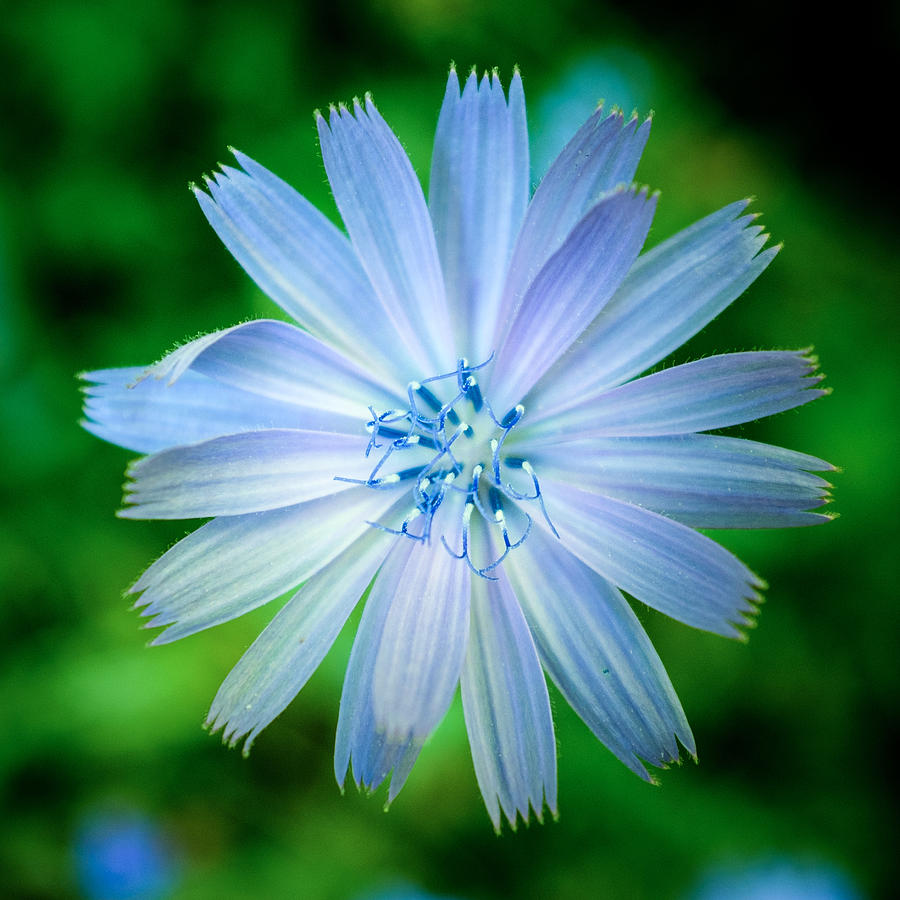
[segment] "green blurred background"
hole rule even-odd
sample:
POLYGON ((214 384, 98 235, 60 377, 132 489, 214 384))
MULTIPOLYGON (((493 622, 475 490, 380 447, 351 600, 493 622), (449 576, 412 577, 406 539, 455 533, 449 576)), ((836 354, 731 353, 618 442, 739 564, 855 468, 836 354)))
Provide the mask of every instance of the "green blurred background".
POLYGON ((825 872, 838 896, 890 896, 896 883, 896 834, 889 784, 897 748, 896 384, 897 236, 893 153, 881 150, 877 115, 897 20, 875 6, 835 26, 781 17, 724 21, 716 6, 667 11, 640 0, 620 8, 577 0, 509 6, 487 0, 296 3, 39 2, 6 7, 0 25, 0 163, 0 360, 3 433, 0 637, 0 692, 8 731, 0 746, 0 893, 13 897, 371 897, 398 884, 455 897, 694 897, 710 875, 772 864, 825 872), (748 646, 715 638, 639 610, 670 672, 696 735, 701 761, 662 774, 659 788, 642 784, 597 743, 557 694, 553 694, 559 748, 560 820, 495 837, 477 790, 457 700, 392 809, 334 785, 331 753, 350 628, 300 697, 243 758, 199 728, 218 683, 272 613, 269 608, 172 646, 149 650, 121 591, 186 528, 185 523, 134 523, 114 519, 127 454, 80 431, 76 371, 152 362, 178 340, 275 310, 221 247, 186 188, 235 145, 272 169, 335 217, 315 139, 311 110, 370 90, 424 178, 449 60, 464 68, 499 66, 505 82, 517 62, 524 72, 536 178, 598 98, 657 115, 638 178, 663 192, 650 244, 733 200, 750 194, 784 252, 738 303, 677 355, 678 362, 715 351, 816 346, 834 395, 737 433, 826 457, 846 470, 836 478, 838 520, 823 529, 717 534, 772 585, 756 631, 748 646), (114 879, 91 888, 90 859, 116 839, 150 872, 143 894, 114 879))

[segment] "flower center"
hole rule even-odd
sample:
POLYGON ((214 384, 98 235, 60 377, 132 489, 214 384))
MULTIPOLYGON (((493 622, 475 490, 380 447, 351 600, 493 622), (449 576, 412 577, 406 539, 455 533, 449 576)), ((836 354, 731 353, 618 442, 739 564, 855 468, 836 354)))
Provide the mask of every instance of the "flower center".
POLYGON ((364 455, 379 457, 367 479, 336 478, 376 489, 387 489, 408 484, 411 495, 410 511, 398 528, 371 521, 373 527, 423 543, 430 542, 439 509, 455 509, 460 517, 459 550, 450 544, 442 533, 441 542, 451 555, 466 562, 474 573, 488 579, 510 552, 525 543, 534 521, 522 504, 536 504, 554 534, 558 535, 546 512, 537 476, 527 459, 504 453, 504 441, 520 422, 526 410, 520 403, 499 417, 480 390, 476 373, 490 364, 491 359, 474 367, 461 357, 455 371, 408 384, 408 408, 378 412, 370 406, 371 419, 367 423, 370 439, 364 455), (498 531, 504 547, 494 559, 477 564, 471 557, 473 517, 498 531), (512 539, 509 521, 514 519, 519 537, 512 539), (510 478, 523 482, 514 488, 510 478))

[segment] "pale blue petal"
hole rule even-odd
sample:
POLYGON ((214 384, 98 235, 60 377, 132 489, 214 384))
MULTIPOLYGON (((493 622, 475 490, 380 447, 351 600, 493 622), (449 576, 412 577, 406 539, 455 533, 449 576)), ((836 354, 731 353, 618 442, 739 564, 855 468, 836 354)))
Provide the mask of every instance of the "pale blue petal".
POLYGON ((480 87, 475 72, 470 73, 461 97, 456 70, 451 69, 435 138, 429 189, 429 207, 444 275, 457 346, 475 361, 485 360, 494 348, 490 344, 512 247, 522 223, 529 196, 528 139, 521 77, 516 71, 510 84, 508 105, 498 75, 482 77, 480 87))
POLYGON ((660 513, 695 528, 766 528, 810 525, 829 521, 829 516, 808 511, 828 503, 830 483, 812 472, 835 470, 829 463, 794 451, 742 439, 702 434, 688 434, 671 436, 569 440, 569 435, 560 436, 560 444, 535 451, 529 458, 537 472, 579 488, 623 500, 660 513))
POLYGON ((656 206, 656 196, 648 197, 647 192, 631 189, 612 192, 599 201, 575 227, 534 279, 517 309, 508 311, 512 317, 503 342, 498 346, 491 375, 491 397, 501 411, 514 406, 593 320, 615 291, 638 255, 648 232, 656 206))
MULTIPOLYGON (((688 527, 658 514, 617 500, 586 492, 543 477, 542 486, 549 512, 565 547, 599 574, 640 601, 693 627, 731 637, 743 636, 739 628, 751 624, 763 582, 735 557, 718 544, 688 527)), ((542 519, 536 518, 536 524, 546 527, 542 519)))
POLYGON ((570 554, 559 541, 535 531, 529 539, 527 552, 512 554, 504 566, 529 625, 545 667, 558 688, 595 735, 630 769, 648 781, 652 780, 643 762, 662 768, 679 759, 677 739, 694 756, 694 739, 673 687, 652 644, 633 611, 617 589, 570 554))
POLYGON ((584 438, 607 436, 645 436, 679 434, 716 429, 750 421, 802 405, 825 394, 826 390, 815 388, 823 376, 816 374, 817 362, 807 351, 772 351, 724 354, 673 367, 641 378, 584 401, 560 413, 539 411, 528 419, 528 442, 557 441, 559 433, 572 433, 584 438))
POLYGON ((386 376, 397 371, 397 357, 403 358, 401 343, 383 315, 368 279, 346 237, 326 217, 289 186, 244 155, 235 154, 249 174, 228 167, 207 182, 210 195, 197 188, 193 189, 203 212, 225 245, 263 291, 305 328, 349 358, 364 360, 366 367, 386 376))
POLYGON ((344 552, 310 579, 284 606, 241 658, 223 682, 212 704, 206 723, 212 732, 223 729, 223 740, 233 745, 246 735, 243 751, 246 756, 257 735, 284 710, 306 683, 327 653, 387 552, 392 537, 385 532, 370 528, 344 552))
POLYGON ((456 690, 468 636, 470 572, 466 566, 449 554, 438 540, 425 544, 410 540, 399 540, 391 551, 373 587, 368 603, 388 607, 372 674, 373 709, 376 727, 390 741, 406 739, 424 740, 443 718, 456 690))
POLYGON ((152 367, 102 370, 81 376, 92 385, 85 387, 86 428, 100 437, 139 452, 151 452, 235 432, 281 427, 316 429, 356 435, 369 417, 369 404, 385 409, 397 405, 396 394, 387 390, 357 366, 305 332, 289 324, 271 320, 257 320, 203 336, 173 351, 152 367))
POLYGON ((298 424, 298 409, 290 404, 258 396, 191 371, 186 372, 174 385, 152 378, 142 378, 147 372, 146 366, 103 370, 83 374, 80 378, 89 383, 84 389, 85 397, 83 428, 105 440, 140 453, 151 453, 170 447, 193 443, 222 435, 264 428, 293 427, 298 424))
POLYGON ((387 738, 384 730, 377 727, 373 707, 373 679, 377 656, 389 610, 389 604, 366 601, 346 672, 341 699, 335 746, 334 770, 338 785, 344 786, 348 770, 352 768, 352 777, 357 786, 371 792, 377 789, 387 777, 391 775, 388 803, 395 797, 404 783, 424 741, 406 737, 392 740, 387 738))
POLYGON ((140 595, 135 604, 145 617, 153 617, 146 627, 171 626, 153 640, 154 644, 167 643, 239 616, 271 600, 312 576, 371 527, 366 522, 380 519, 397 499, 396 493, 360 487, 284 509, 214 519, 180 541, 146 570, 129 592, 140 595))
POLYGON ((746 290, 778 252, 779 246, 763 250, 767 237, 760 226, 752 225, 757 216, 741 215, 750 201, 738 201, 705 218, 640 256, 617 292, 582 336, 548 373, 529 398, 529 408, 556 409, 593 397, 649 369, 695 334, 746 290))
POLYGON ((368 97, 364 107, 355 102, 353 115, 346 108, 332 110, 328 123, 320 115, 317 122, 324 164, 335 199, 351 240, 387 315, 397 333, 400 343, 396 350, 417 365, 410 378, 454 369, 456 358, 447 338, 452 333, 434 234, 421 186, 400 144, 368 97))
POLYGON ((499 832, 501 810, 514 830, 519 816, 527 823, 532 809, 541 822, 545 802, 555 816, 557 793, 555 741, 546 682, 528 626, 508 582, 503 573, 497 582, 475 577, 472 587, 471 631, 461 681, 464 714, 477 780, 489 814, 499 832))
MULTIPOLYGON (((146 376, 174 383, 189 369, 257 395, 302 407, 298 412, 298 427, 304 427, 304 416, 322 422, 322 412, 345 417, 358 425, 365 417, 370 403, 382 407, 396 404, 397 394, 390 394, 369 372, 304 331, 287 323, 274 320, 254 320, 200 337, 170 353, 148 371, 146 376)), ((405 382, 400 388, 401 396, 405 393, 405 382)))
POLYGON ((239 515, 290 506, 347 489, 351 486, 348 482, 335 480, 335 475, 365 480, 372 467, 364 455, 368 439, 364 432, 354 436, 317 431, 290 429, 271 429, 223 436, 196 444, 172 448, 136 461, 129 466, 124 502, 129 505, 118 514, 122 517, 140 519, 181 519, 239 515))
POLYGON ((529 285, 549 258, 559 249, 571 231, 605 193, 619 186, 631 183, 650 130, 650 119, 639 124, 635 116, 626 123, 618 111, 606 116, 600 107, 565 147, 540 183, 529 205, 524 223, 514 250, 493 346, 499 343, 508 313, 519 305, 529 285))

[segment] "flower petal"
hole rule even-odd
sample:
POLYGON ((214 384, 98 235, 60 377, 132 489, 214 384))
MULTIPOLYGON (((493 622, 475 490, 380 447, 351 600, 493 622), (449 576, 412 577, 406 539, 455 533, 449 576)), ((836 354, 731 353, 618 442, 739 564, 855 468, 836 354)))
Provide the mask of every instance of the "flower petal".
POLYGON ((232 746, 246 735, 243 751, 246 756, 257 735, 284 710, 306 683, 327 653, 384 557, 392 537, 385 532, 370 528, 346 550, 310 579, 284 606, 241 658, 223 682, 213 701, 206 723, 212 733, 223 728, 223 740, 232 746))
POLYGON ((474 71, 468 77, 461 97, 456 70, 451 69, 436 132, 429 190, 429 204, 458 346, 474 361, 484 361, 494 349, 490 344, 512 247, 522 223, 529 196, 528 139, 521 77, 516 70, 510 83, 508 105, 498 75, 484 75, 480 84, 474 71))
POLYGON ((171 626, 154 639, 152 644, 165 644, 237 617, 264 604, 312 576, 371 527, 366 523, 381 518, 398 499, 397 493, 360 487, 284 509, 214 519, 183 539, 149 567, 128 592, 141 595, 135 603, 144 617, 153 617, 146 627, 171 626))
POLYGON ((649 638, 621 592, 570 554, 559 542, 536 531, 529 538, 526 552, 512 554, 504 566, 526 617, 544 666, 561 692, 592 731, 626 766, 646 780, 652 780, 642 761, 662 768, 680 758, 676 737, 693 756, 695 752, 693 736, 673 687, 649 638))
MULTIPOLYGON (((370 592, 356 636, 342 694, 335 752, 335 775, 342 786, 350 764, 356 784, 372 792, 392 773, 387 803, 392 801, 403 785, 423 743, 446 712, 458 683, 468 630, 469 570, 449 555, 437 541, 427 544, 399 538, 390 552, 370 592)), ((459 504, 456 497, 446 502, 459 504)))
POLYGON ((257 320, 206 335, 178 348, 150 368, 109 369, 85 374, 80 377, 95 384, 86 387, 85 427, 102 438, 140 452, 150 452, 243 431, 278 427, 303 428, 359 434, 370 404, 387 409, 397 404, 397 394, 387 390, 355 365, 307 333, 286 323, 270 320, 257 320))
POLYGON ((142 378, 147 372, 146 366, 101 370, 82 374, 80 378, 89 383, 84 389, 86 421, 81 422, 84 428, 102 439, 137 452, 150 453, 174 446, 193 443, 226 434, 271 427, 291 427, 297 425, 298 409, 290 404, 261 397, 191 371, 187 372, 173 385, 151 378, 142 378))
POLYGON ((605 115, 602 108, 598 108, 562 151, 539 185, 531 201, 512 257, 493 346, 498 346, 509 315, 521 302, 530 284, 547 261, 561 246, 572 230, 605 193, 619 186, 631 183, 650 130, 649 118, 639 125, 637 117, 632 117, 626 124, 620 111, 605 115))
POLYGON ((566 435, 560 438, 564 461, 555 447, 538 450, 528 459, 540 474, 652 510, 695 528, 769 528, 818 524, 829 520, 829 516, 808 511, 828 502, 829 483, 811 472, 835 470, 828 462, 786 449, 742 439, 702 434, 625 438, 596 438, 569 442, 566 435))
MULTIPOLYGON (((547 478, 541 478, 544 496, 564 546, 599 574, 640 601, 693 627, 731 637, 742 637, 739 626, 748 626, 760 598, 756 590, 765 584, 735 557, 718 544, 688 527, 660 515, 623 502, 580 490, 547 478)), ((540 526, 546 527, 540 518, 535 520, 540 526)))
POLYGON ((447 339, 451 331, 446 303, 443 280, 432 227, 421 186, 402 147, 368 96, 364 108, 356 101, 352 115, 346 108, 332 109, 328 122, 320 115, 317 122, 324 164, 335 199, 354 247, 382 304, 383 310, 398 335, 397 353, 408 356, 422 374, 453 370, 457 359, 447 339))
POLYGON ((805 351, 773 351, 724 354, 673 367, 641 378, 584 401, 561 412, 538 410, 528 423, 528 442, 557 441, 562 432, 584 438, 607 436, 646 436, 687 433, 721 428, 750 421, 802 405, 828 393, 815 387, 824 377, 816 374, 817 360, 805 351))
POLYGON ((424 740, 438 724, 449 706, 458 684, 468 634, 470 573, 466 566, 450 555, 440 543, 423 544, 410 540, 401 540, 396 543, 374 585, 368 602, 388 609, 375 660, 372 683, 374 715, 377 729, 384 732, 389 740, 405 739, 424 740))
POLYGON ((631 189, 612 192, 599 201, 575 227, 532 282, 518 308, 510 311, 512 319, 503 341, 497 348, 492 371, 491 395, 504 411, 517 403, 593 320, 615 291, 638 255, 648 232, 656 206, 656 196, 648 197, 647 192, 631 189))
POLYGON ((290 506, 347 489, 351 484, 334 478, 340 476, 365 479, 372 467, 365 458, 366 437, 295 429, 272 429, 223 436, 192 445, 172 448, 134 462, 129 467, 124 503, 131 504, 119 512, 120 517, 140 519, 182 519, 240 515, 290 506))
POLYGON ((506 578, 501 574, 499 581, 473 578, 470 635, 461 682, 464 714, 477 780, 494 827, 500 832, 500 809, 515 830, 518 816, 528 823, 531 808, 542 821, 544 803, 556 814, 556 762, 554 732, 546 683, 526 621, 506 578))
POLYGON ((293 189, 244 154, 234 153, 247 172, 228 167, 206 182, 210 195, 195 187, 194 192, 207 219, 231 253, 265 293, 310 332, 350 358, 364 360, 366 368, 384 375, 397 371, 398 339, 384 318, 372 288, 348 240, 328 219, 293 189))
POLYGON ((405 394, 405 383, 400 388, 400 394, 392 394, 357 364, 295 326, 275 320, 255 320, 202 336, 175 350, 149 369, 146 375, 173 384, 189 369, 251 393, 304 408, 298 414, 298 427, 307 427, 306 419, 323 424, 323 412, 352 420, 354 433, 370 405, 387 406, 405 394))
POLYGON ((779 246, 763 250, 767 237, 760 226, 753 225, 756 215, 740 215, 750 202, 746 200, 732 204, 705 218, 640 256, 613 298, 578 341, 536 387, 528 408, 555 409, 594 397, 650 368, 694 335, 746 290, 777 254, 779 246))
POLYGON ((392 801, 403 785, 421 748, 424 739, 401 738, 389 739, 383 729, 377 726, 373 706, 373 675, 389 609, 388 604, 373 604, 366 601, 345 676, 341 699, 335 746, 334 771, 338 784, 343 788, 349 767, 356 786, 372 793, 391 774, 388 803, 392 801))

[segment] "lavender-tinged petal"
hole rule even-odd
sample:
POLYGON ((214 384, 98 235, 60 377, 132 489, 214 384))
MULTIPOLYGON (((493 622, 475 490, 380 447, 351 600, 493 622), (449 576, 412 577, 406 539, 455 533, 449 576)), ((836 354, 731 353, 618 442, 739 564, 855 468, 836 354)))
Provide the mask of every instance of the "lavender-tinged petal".
POLYGON ((293 427, 298 424, 298 408, 291 404, 253 394, 189 370, 173 385, 151 378, 140 379, 148 370, 144 367, 101 370, 83 374, 85 399, 83 428, 103 439, 139 453, 151 453, 175 446, 194 443, 221 435, 266 428, 293 427))
POLYGON ((625 501, 657 512, 695 528, 766 528, 811 525, 829 521, 829 516, 808 511, 828 503, 830 483, 812 472, 835 470, 829 463, 810 456, 774 446, 742 439, 702 434, 651 437, 577 439, 565 434, 551 445, 531 453, 530 460, 539 473, 580 488, 625 501))
MULTIPOLYGON (((189 369, 251 393, 298 406, 298 426, 303 428, 303 417, 327 413, 348 418, 357 424, 370 403, 385 405, 396 400, 397 394, 389 394, 379 382, 357 364, 297 327, 275 320, 254 320, 198 338, 170 353, 147 371, 146 376, 173 384, 189 369)), ((405 384, 399 387, 401 397, 405 389, 405 384)))
POLYGON ((284 606, 241 658, 223 682, 212 704, 206 723, 212 732, 223 729, 223 741, 233 745, 246 736, 243 751, 246 756, 257 735, 284 710, 306 683, 327 653, 387 552, 391 538, 387 533, 370 528, 345 551, 310 579, 284 606))
POLYGON ((338 784, 343 788, 349 767, 356 786, 371 793, 391 774, 388 803, 392 801, 404 783, 423 743, 423 739, 414 740, 408 737, 389 739, 383 729, 377 726, 373 706, 373 678, 377 657, 390 607, 384 603, 366 601, 344 680, 336 736, 334 770, 338 784))
POLYGON ((140 595, 135 603, 144 617, 152 617, 147 627, 170 626, 153 640, 154 644, 167 643, 237 617, 264 604, 311 577, 371 527, 365 522, 379 520, 398 497, 393 491, 375 491, 362 487, 283 509, 215 519, 185 537, 148 568, 128 593, 140 595))
POLYGON ((396 542, 372 588, 362 616, 344 682, 335 749, 335 776, 343 786, 349 765, 356 785, 372 792, 391 774, 387 803, 392 801, 403 785, 425 739, 449 705, 458 680, 468 625, 468 570, 456 560, 451 559, 437 541, 425 546, 406 539, 396 542), (427 670, 439 675, 430 679, 430 690, 417 683, 396 688, 391 683, 396 673, 384 672, 399 644, 398 630, 409 630, 401 620, 407 611, 414 616, 413 598, 424 594, 427 612, 444 614, 449 627, 447 650, 440 646, 429 650, 422 645, 442 636, 440 631, 411 636, 410 644, 421 664, 410 674, 405 657, 397 661, 410 678, 428 680, 427 670), (435 583, 443 584, 446 596, 432 597, 435 583), (438 568, 437 582, 430 581, 429 560, 438 568), (435 607, 440 600, 448 604, 442 611, 435 607), (461 629, 462 639, 453 637, 461 629), (456 565, 446 568, 446 561, 456 565))
POLYGON ((773 351, 724 354, 673 367, 635 380, 556 414, 548 413, 544 419, 528 420, 528 440, 547 440, 560 434, 580 432, 581 437, 620 436, 646 436, 679 434, 716 429, 750 421, 799 406, 826 394, 827 390, 815 388, 823 376, 816 374, 817 362, 807 351, 773 351))
MULTIPOLYGON (((600 575, 646 604, 693 627, 730 637, 743 637, 740 628, 752 623, 763 582, 727 550, 694 530, 663 516, 617 500, 586 492, 544 477, 541 482, 552 519, 566 548, 600 575)), ((546 528, 546 524, 538 517, 537 525, 546 528)))
POLYGON ((502 573, 498 581, 473 579, 470 635, 461 682, 464 714, 477 780, 494 827, 499 832, 501 811, 515 830, 519 815, 527 824, 532 808, 541 822, 545 802, 555 816, 557 787, 554 731, 546 683, 526 621, 507 580, 502 573))
POLYGON ((533 635, 544 666, 558 688, 591 730, 624 764, 645 780, 652 780, 643 762, 662 768, 680 758, 676 737, 692 756, 695 752, 693 737, 685 715, 657 653, 633 611, 618 590, 569 553, 557 540, 536 531, 529 539, 529 553, 513 554, 504 566, 533 635))
POLYGON ((452 332, 448 315, 443 280, 433 230, 421 186, 401 145, 372 103, 367 97, 364 109, 357 101, 352 114, 344 108, 332 110, 327 124, 321 115, 317 121, 323 159, 335 199, 356 252, 380 300, 384 313, 396 329, 402 349, 422 374, 452 369, 455 364, 454 351, 446 339, 452 332))
POLYGON ((474 72, 470 73, 461 96, 456 70, 451 69, 436 132, 429 190, 429 204, 458 346, 466 349, 474 360, 485 360, 494 348, 490 344, 512 247, 522 222, 529 194, 528 140, 521 78, 517 71, 512 77, 507 104, 498 75, 484 76, 480 84, 474 72))
POLYGON ((326 217, 289 186, 244 155, 235 154, 249 174, 228 167, 207 182, 208 194, 198 188, 193 189, 204 214, 230 252, 264 292, 305 328, 349 358, 363 360, 367 368, 386 376, 400 371, 399 362, 403 361, 402 344, 385 320, 368 279, 346 237, 326 217))
POLYGON ((753 215, 741 215, 750 201, 743 200, 729 205, 705 218, 640 256, 617 292, 584 334, 547 374, 529 399, 529 410, 556 410, 595 396, 647 370, 684 343, 744 292, 778 253, 778 246, 763 250, 767 237, 753 215))
POLYGON ((519 308, 511 312, 513 317, 502 343, 498 346, 492 373, 491 395, 503 410, 516 404, 593 320, 615 291, 638 255, 648 232, 656 206, 656 196, 648 197, 647 192, 632 189, 613 192, 598 202, 572 230, 560 248, 546 263, 529 287, 519 308))
POLYGON ((257 320, 209 334, 181 346, 150 368, 111 369, 81 375, 86 382, 96 382, 85 388, 86 428, 100 437, 139 452, 150 452, 238 432, 278 427, 305 428, 356 435, 370 403, 382 409, 396 405, 397 394, 386 390, 356 365, 305 332, 286 323, 270 320, 257 320))
POLYGON ((182 519, 240 515, 290 506, 348 489, 349 482, 335 480, 335 475, 365 479, 371 467, 363 456, 367 436, 290 429, 273 429, 224 436, 196 444, 169 449, 134 462, 129 467, 124 502, 129 505, 118 513, 121 517, 140 519, 182 519))
POLYGON ((388 608, 372 675, 373 711, 377 728, 391 741, 403 739, 424 740, 438 724, 449 706, 458 684, 468 634, 470 573, 467 567, 451 556, 437 540, 428 545, 404 539, 395 545, 374 585, 368 603, 388 608))
POLYGON ((519 305, 529 285, 549 258, 558 250, 574 227, 605 193, 621 185, 631 183, 650 130, 649 118, 639 125, 635 116, 626 123, 619 111, 606 115, 599 107, 562 151, 539 185, 530 203, 511 261, 509 275, 503 296, 495 343, 499 343, 507 316, 519 305))

